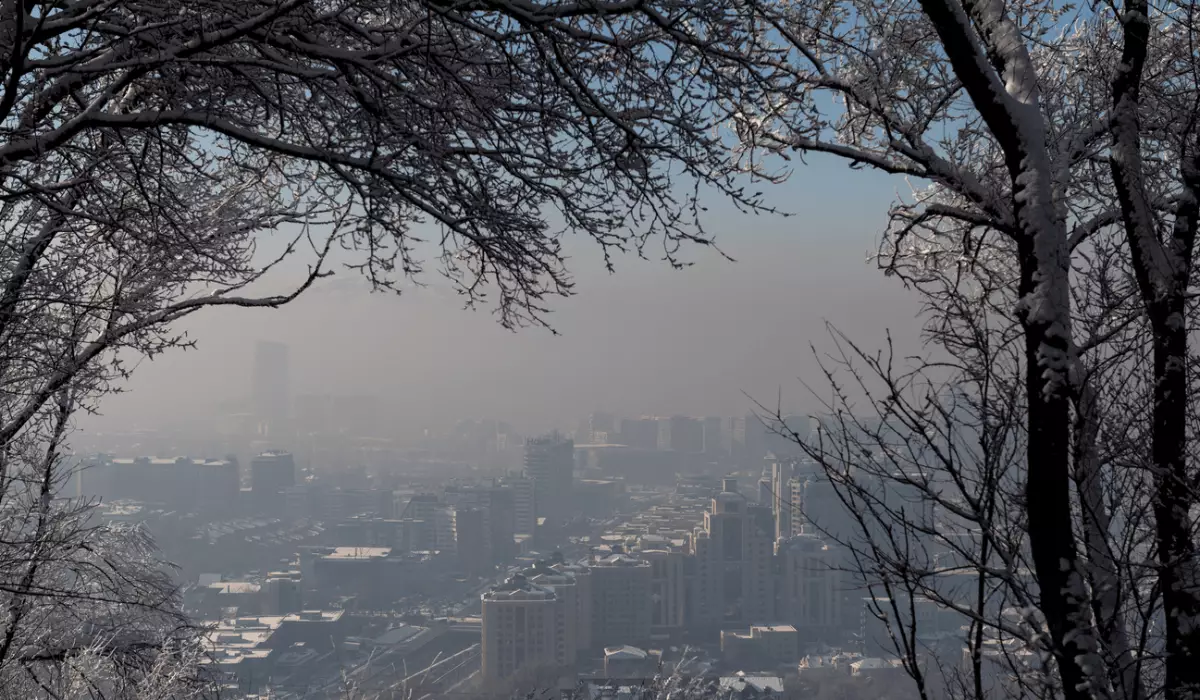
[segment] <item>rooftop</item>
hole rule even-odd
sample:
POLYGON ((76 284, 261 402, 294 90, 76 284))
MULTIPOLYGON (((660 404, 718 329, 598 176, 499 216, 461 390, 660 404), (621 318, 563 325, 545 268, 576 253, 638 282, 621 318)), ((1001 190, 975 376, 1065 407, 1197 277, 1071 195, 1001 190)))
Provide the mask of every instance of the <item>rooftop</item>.
POLYGON ((852 673, 858 673, 862 671, 902 668, 902 662, 898 659, 893 659, 873 658, 864 658, 851 664, 852 673))
POLYGON ((615 660, 636 660, 647 659, 650 653, 642 649, 628 645, 619 645, 621 646, 605 647, 604 654, 606 659, 615 660))
POLYGON ((259 584, 249 582, 227 581, 210 582, 206 587, 216 591, 220 594, 236 595, 241 594, 250 594, 257 593, 262 589, 259 584))
POLYGON ((764 633, 796 633, 797 629, 793 625, 787 624, 774 624, 770 625, 753 625, 751 628, 752 632, 757 631, 764 633))
POLYGON ((481 599, 486 600, 555 600, 556 595, 552 589, 536 585, 530 582, 522 574, 516 574, 503 583, 482 594, 481 599))
POLYGON ((405 624, 388 630, 376 637, 373 641, 378 644, 387 646, 399 644, 408 640, 427 629, 424 627, 414 626, 405 624))
POLYGON ((774 693, 783 693, 783 679, 777 676, 751 676, 740 672, 735 675, 721 677, 719 682, 721 690, 732 690, 738 692, 748 689, 761 693, 769 692, 774 693))
POLYGON ((595 558, 591 563, 592 567, 637 567, 642 566, 649 567, 650 563, 641 559, 620 553, 595 558))
POLYGON ((339 559, 343 560, 364 559, 378 559, 388 557, 391 552, 391 548, 385 547, 335 547, 332 552, 323 557, 327 559, 339 559))
POLYGON ((125 465, 140 464, 144 465, 165 466, 185 465, 200 466, 227 466, 237 464, 229 460, 218 459, 193 458, 184 456, 170 457, 142 456, 143 457, 120 458, 114 458, 110 460, 112 464, 125 465))
POLYGON ((344 613, 343 609, 333 609, 329 610, 306 610, 290 614, 283 616, 282 620, 286 622, 335 622, 341 619, 344 613))

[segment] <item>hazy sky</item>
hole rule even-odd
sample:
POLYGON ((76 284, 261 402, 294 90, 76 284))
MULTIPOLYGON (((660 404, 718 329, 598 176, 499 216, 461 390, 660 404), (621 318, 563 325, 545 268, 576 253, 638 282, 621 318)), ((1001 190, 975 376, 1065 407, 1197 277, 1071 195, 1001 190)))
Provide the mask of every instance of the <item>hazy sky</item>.
POLYGON ((878 241, 890 200, 909 186, 902 180, 851 170, 837 161, 815 160, 797 169, 788 183, 767 189, 770 202, 796 215, 789 218, 740 215, 725 203, 712 201, 709 227, 734 263, 702 249, 691 252, 695 266, 677 272, 664 263, 619 259, 616 275, 606 274, 592 245, 570 245, 578 295, 553 302, 552 322, 560 337, 535 328, 513 333, 503 330, 487 312, 464 312, 443 281, 430 273, 431 289, 396 297, 351 290, 352 272, 280 310, 219 309, 190 318, 184 327, 200 344, 195 351, 169 353, 138 368, 126 394, 106 399, 102 416, 85 424, 93 429, 152 427, 165 421, 204 420, 218 401, 247 394, 254 341, 273 338, 291 345, 293 392, 377 393, 399 406, 400 419, 415 426, 440 426, 459 418, 503 417, 523 429, 570 428, 591 409, 607 409, 623 414, 743 415, 752 405, 743 392, 773 403, 780 390, 787 406, 805 411, 814 407, 799 379, 819 380, 808 343, 826 343, 825 319, 867 344, 880 344, 888 327, 912 348, 915 303, 895 280, 886 279, 866 259, 878 241))

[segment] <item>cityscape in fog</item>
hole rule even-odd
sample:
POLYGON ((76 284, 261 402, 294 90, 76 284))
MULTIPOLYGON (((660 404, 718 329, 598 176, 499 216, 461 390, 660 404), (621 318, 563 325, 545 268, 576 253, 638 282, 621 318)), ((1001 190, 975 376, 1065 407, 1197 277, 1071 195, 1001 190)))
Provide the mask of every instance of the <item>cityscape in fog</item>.
MULTIPOLYGON (((172 570, 185 614, 205 631, 206 667, 227 698, 340 698, 449 697, 506 698, 551 688, 586 688, 592 699, 672 674, 718 682, 721 697, 864 695, 904 675, 900 662, 838 539, 852 536, 855 523, 801 443, 815 433, 824 397, 806 384, 834 348, 826 321, 869 345, 884 342, 894 320, 912 317, 915 301, 876 276, 866 257, 865 215, 810 221, 829 230, 795 238, 768 219, 754 236, 731 236, 721 246, 736 262, 701 252, 685 271, 633 261, 614 276, 599 274, 594 251, 578 250, 579 294, 556 303, 548 329, 503 330, 488 314, 465 311, 439 286, 406 288, 399 301, 337 276, 279 310, 190 316, 179 327, 198 347, 141 361, 121 389, 75 423, 70 443, 78 467, 65 491, 95 505, 93 521, 145 529, 172 570)), ((962 655, 955 621, 921 607, 931 643, 948 636, 939 654, 962 655)), ((832 182, 815 183, 800 198, 834 197, 832 182)), ((912 347, 916 334, 902 323, 891 337, 912 347)))
MULTIPOLYGON (((398 690, 503 697, 532 688, 648 683, 668 665, 674 672, 714 676, 740 698, 834 687, 863 693, 904 673, 888 635, 850 571, 849 551, 838 546, 856 522, 805 447, 820 433, 820 416, 625 414, 597 410, 575 417, 570 428, 523 434, 501 418, 461 420, 447 429, 404 438, 395 434, 384 399, 371 393, 297 393, 290 345, 260 339, 245 370, 246 396, 220 403, 208 431, 172 429, 79 434, 77 495, 99 501, 97 519, 144 524, 174 567, 188 614, 211 629, 211 651, 223 685, 234 697, 336 697, 348 677, 369 697, 389 697, 398 690)), ((939 623, 936 605, 923 612, 925 643, 952 657, 963 652, 954 619, 939 623)))
POLYGON ((1200 216, 1200 3, 919 0, 12 0, 0 10, 0 700, 1200 700, 1200 382, 1196 382, 1200 216))

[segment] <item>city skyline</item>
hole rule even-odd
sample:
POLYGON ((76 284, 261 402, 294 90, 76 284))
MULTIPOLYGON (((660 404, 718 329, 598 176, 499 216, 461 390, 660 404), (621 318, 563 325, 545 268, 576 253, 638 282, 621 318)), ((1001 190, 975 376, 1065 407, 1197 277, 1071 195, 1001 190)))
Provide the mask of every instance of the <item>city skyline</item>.
POLYGON ((353 0, 63 2, 0 2, 0 162, 4 185, 0 259, 0 700, 141 700, 512 699, 549 691, 548 700, 939 700, 1042 696, 1072 700, 1193 700, 1200 695, 1200 383, 1195 382, 1200 184, 1200 33, 1195 3, 727 0, 720 2, 353 0))

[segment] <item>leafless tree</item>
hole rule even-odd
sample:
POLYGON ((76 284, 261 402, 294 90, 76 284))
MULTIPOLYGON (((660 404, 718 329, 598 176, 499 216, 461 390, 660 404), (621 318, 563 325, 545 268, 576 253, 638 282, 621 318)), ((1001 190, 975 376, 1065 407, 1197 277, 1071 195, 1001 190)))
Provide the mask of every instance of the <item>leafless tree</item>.
MULTIPOLYGON (((832 0, 789 4, 775 30, 791 48, 801 98, 782 99, 771 112, 742 116, 743 137, 752 144, 827 155, 927 183, 893 208, 882 257, 885 269, 916 285, 930 303, 929 341, 952 359, 903 371, 886 359, 854 348, 846 353, 876 385, 874 410, 900 427, 831 425, 845 445, 875 444, 869 454, 814 450, 837 473, 864 469, 975 525, 970 562, 1017 606, 1027 630, 958 606, 967 618, 1022 641, 1045 670, 1040 691, 1073 699, 1112 695, 1190 698, 1199 693, 1200 587, 1196 572, 1193 365, 1188 345, 1198 182, 1196 28, 1194 4, 1133 2, 1072 6, 1042 1, 930 0, 896 3, 832 0), (1010 580, 1028 556, 1029 580, 1010 580), (935 486, 929 468, 950 482, 935 486)), ((868 564, 912 586, 924 564, 912 541, 945 538, 935 527, 883 505, 863 510, 873 492, 843 476, 863 534, 858 550, 868 564), (879 526, 904 514, 900 530, 879 526)), ((835 392, 834 407, 845 410, 853 401, 835 392)))
POLYGON ((0 488, 0 601, 0 698, 129 697, 190 697, 208 690, 201 635, 181 611, 179 598, 168 568, 156 556, 153 542, 142 528, 97 521, 90 501, 60 497, 75 468, 62 453, 69 423, 75 404, 68 389, 55 394, 45 415, 36 417, 8 447, 0 488))
MULTIPOLYGON (((79 695, 151 697, 142 679, 175 678, 164 661, 191 658, 190 642, 175 637, 173 595, 156 573, 146 539, 90 523, 86 504, 60 498, 63 444, 75 409, 91 410, 129 374, 129 361, 190 343, 170 325, 202 309, 223 306, 275 307, 287 303, 340 264, 364 275, 375 288, 394 291, 432 266, 449 280, 469 307, 486 301, 506 327, 545 323, 548 297, 572 292, 561 248, 562 235, 577 234, 595 241, 609 262, 618 251, 651 256, 655 244, 672 265, 686 265, 679 246, 713 242, 701 225, 701 197, 717 192, 748 210, 763 210, 757 195, 744 191, 746 167, 729 156, 730 135, 721 128, 736 110, 769 102, 786 70, 756 2, 463 0, 57 0, 0 2, 0 331, 0 511, 4 540, 0 576, 6 640, 0 648, 0 683, 21 697, 79 695), (105 674, 145 647, 128 684, 105 674)), ((177 685, 161 684, 152 692, 170 694, 177 685)))

